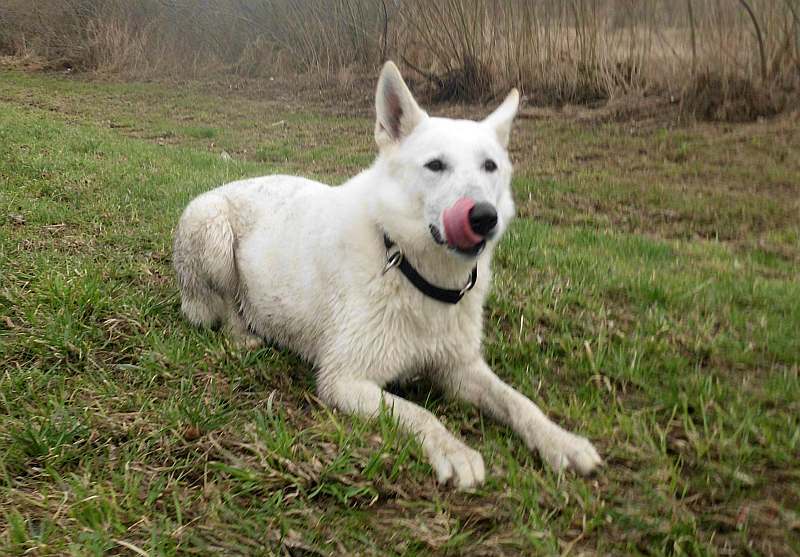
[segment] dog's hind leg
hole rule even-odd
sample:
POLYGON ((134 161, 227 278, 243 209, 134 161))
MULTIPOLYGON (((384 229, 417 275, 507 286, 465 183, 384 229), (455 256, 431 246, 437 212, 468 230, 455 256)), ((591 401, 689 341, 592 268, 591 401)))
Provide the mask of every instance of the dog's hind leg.
POLYGON ((245 319, 234 300, 228 302, 226 327, 226 331, 234 342, 240 347, 249 350, 256 350, 264 345, 264 338, 257 335, 252 332, 245 319))
POLYGON ((187 208, 182 216, 176 232, 173 261, 181 291, 181 309, 189 321, 196 325, 213 327, 224 324, 226 331, 237 344, 248 349, 254 349, 263 345, 263 339, 251 332, 240 311, 238 300, 241 288, 235 261, 236 237, 230 219, 230 207, 226 199, 219 195, 207 194, 197 198, 187 208))
POLYGON ((235 236, 228 217, 228 202, 222 197, 211 193, 196 198, 184 211, 176 231, 173 255, 173 263, 180 287, 182 312, 191 323, 200 326, 215 327, 228 320, 232 301, 235 297, 237 282, 234 256, 235 236))

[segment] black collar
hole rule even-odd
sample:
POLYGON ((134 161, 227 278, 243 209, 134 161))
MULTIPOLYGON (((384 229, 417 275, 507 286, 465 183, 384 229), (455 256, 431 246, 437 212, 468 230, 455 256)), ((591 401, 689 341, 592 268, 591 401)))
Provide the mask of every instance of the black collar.
POLYGON ((467 292, 473 288, 477 279, 477 264, 473 269, 469 279, 463 288, 459 290, 441 288, 434 285, 427 281, 407 260, 401 250, 391 251, 396 245, 385 232, 384 235, 384 242, 387 253, 387 257, 386 264, 383 270, 384 274, 394 267, 398 267, 402 274, 421 292, 427 296, 441 302, 451 304, 457 304, 467 292))

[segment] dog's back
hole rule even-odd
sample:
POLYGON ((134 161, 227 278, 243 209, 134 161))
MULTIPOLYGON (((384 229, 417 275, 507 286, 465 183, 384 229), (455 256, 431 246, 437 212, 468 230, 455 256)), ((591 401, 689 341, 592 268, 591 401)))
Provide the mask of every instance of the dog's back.
MULTIPOLYGON (((278 305, 272 313, 276 316, 291 314, 292 305, 302 301, 286 294, 286 284, 293 280, 307 248, 303 236, 315 203, 324 204, 330 188, 323 184, 298 177, 277 175, 232 182, 205 193, 193 200, 183 212, 176 231, 173 262, 181 289, 182 309, 189 321, 197 325, 212 326, 227 324, 233 333, 242 336, 242 340, 251 340, 251 326, 242 310, 242 304, 246 302, 247 281, 241 281, 241 272, 249 270, 257 252, 266 268, 259 268, 257 281, 273 292, 271 299, 278 305), (243 246, 249 247, 243 254, 243 246)), ((288 329, 278 326, 276 331, 288 329)))

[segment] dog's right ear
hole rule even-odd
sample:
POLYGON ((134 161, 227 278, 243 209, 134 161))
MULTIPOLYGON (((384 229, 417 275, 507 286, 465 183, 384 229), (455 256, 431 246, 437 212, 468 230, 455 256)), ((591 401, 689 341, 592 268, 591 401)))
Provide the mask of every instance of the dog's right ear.
POLYGON ((401 140, 409 134, 428 115, 420 109, 403 79, 396 65, 388 60, 384 65, 379 78, 376 93, 376 115, 375 138, 376 142, 381 149, 401 140))

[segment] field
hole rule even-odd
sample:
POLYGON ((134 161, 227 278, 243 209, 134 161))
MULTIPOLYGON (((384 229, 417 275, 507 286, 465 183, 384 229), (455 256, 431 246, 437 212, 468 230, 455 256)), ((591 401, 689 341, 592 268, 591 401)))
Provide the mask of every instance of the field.
MULTIPOLYGON (((338 102, 308 91, 296 94, 282 82, 242 91, 216 84, 121 84, 3 70, 0 84, 0 553, 13 555, 342 554, 408 555, 629 554, 660 555, 796 555, 800 550, 800 124, 797 113, 751 124, 674 126, 666 115, 619 121, 590 110, 523 110, 512 138, 518 218, 497 252, 494 287, 486 311, 486 356, 497 373, 543 406, 560 423, 591 438, 607 462, 602 472, 588 479, 550 473, 509 430, 419 384, 401 389, 404 395, 425 405, 486 458, 488 483, 470 494, 438 487, 418 445, 397 431, 386 417, 368 423, 330 410, 315 399, 312 369, 292 355, 271 347, 250 353, 236 349, 217 333, 193 329, 182 319, 170 265, 172 228, 185 204, 195 195, 230 179, 276 172, 299 173, 338 184, 371 161, 374 152, 369 102, 338 102)), ((484 115, 486 107, 443 106, 432 113, 484 115)))

